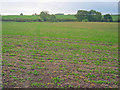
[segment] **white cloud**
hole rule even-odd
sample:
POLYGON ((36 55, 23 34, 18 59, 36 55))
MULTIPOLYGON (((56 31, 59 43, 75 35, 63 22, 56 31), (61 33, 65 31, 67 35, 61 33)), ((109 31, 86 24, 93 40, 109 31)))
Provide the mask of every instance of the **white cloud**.
POLYGON ((77 10, 83 9, 84 10, 91 10, 91 9, 99 11, 103 13, 103 14, 106 13, 117 13, 118 11, 118 7, 117 9, 118 5, 117 2, 106 2, 108 3, 102 2, 84 2, 86 3, 82 2, 83 3, 79 2, 73 2, 75 3, 65 2, 67 3, 63 2, 54 3, 52 2, 48 3, 36 2, 3 2, 5 3, 0 3, 1 4, 0 6, 1 10, 0 8, 0 13, 3 15, 18 15, 22 12, 25 15, 33 15, 31 14, 35 13, 39 14, 42 11, 49 11, 50 14, 60 13, 69 14, 74 14, 78 11, 77 10))
POLYGON ((119 0, 0 0, 0 2, 119 2, 119 0))

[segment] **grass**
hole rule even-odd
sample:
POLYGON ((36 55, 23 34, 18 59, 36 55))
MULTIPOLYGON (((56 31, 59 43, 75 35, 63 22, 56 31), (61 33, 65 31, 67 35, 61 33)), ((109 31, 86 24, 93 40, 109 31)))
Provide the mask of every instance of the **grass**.
POLYGON ((13 20, 18 18, 29 19, 34 20, 38 19, 38 16, 26 15, 22 16, 18 15, 5 15, 3 16, 2 17, 2 18, 8 20, 6 19, 10 19, 13 20))
POLYGON ((117 27, 118 23, 92 22, 50 22, 13 22, 3 22, 2 25, 3 30, 2 31, 2 52, 3 58, 2 65, 3 87, 7 88, 8 87, 13 87, 32 88, 37 87, 44 88, 46 87, 51 88, 55 87, 58 88, 91 88, 95 87, 98 88, 118 88, 118 67, 117 69, 118 63, 118 29, 117 27))

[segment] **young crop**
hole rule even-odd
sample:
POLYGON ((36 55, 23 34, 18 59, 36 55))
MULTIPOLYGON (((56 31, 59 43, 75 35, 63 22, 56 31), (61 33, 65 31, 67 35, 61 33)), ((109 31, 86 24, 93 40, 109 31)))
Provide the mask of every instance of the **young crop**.
POLYGON ((82 64, 90 65, 89 64, 91 63, 87 62, 83 62, 82 64))
POLYGON ((28 76, 29 75, 33 73, 30 71, 27 72, 28 76))
POLYGON ((78 76, 80 75, 77 73, 73 73, 73 75, 78 76))
POLYGON ((21 59, 21 61, 25 61, 25 59, 21 59))
POLYGON ((62 82, 61 81, 60 77, 55 77, 51 79, 55 82, 54 83, 62 82))
POLYGON ((38 69, 45 69, 45 67, 43 67, 37 66, 38 69))
POLYGON ((45 62, 45 60, 37 60, 40 62, 45 62))
POLYGON ((39 57, 34 57, 36 56, 32 57, 34 59, 39 59, 39 57))
POLYGON ((7 74, 2 72, 1 74, 2 76, 6 76, 7 74))
POLYGON ((10 68, 10 72, 17 72, 15 70, 11 69, 10 68))
POLYGON ((26 79, 31 81, 32 79, 33 78, 29 77, 26 79))
POLYGON ((34 87, 38 87, 45 86, 45 84, 41 83, 31 83, 31 86, 34 87))
POLYGON ((44 79, 40 78, 37 80, 40 81, 44 79))
POLYGON ((50 62, 54 62, 54 60, 50 60, 50 62))
POLYGON ((34 70, 33 74, 36 75, 38 75, 38 71, 34 70))
POLYGON ((33 70, 37 67, 35 65, 32 65, 31 69, 33 70))
POLYGON ((11 67, 14 65, 10 64, 6 64, 11 67))
MULTIPOLYGON (((118 31, 116 27, 117 23, 94 22, 90 23, 80 22, 62 22, 58 23, 44 22, 43 23, 39 22, 3 22, 2 45, 2 60, 2 64, 2 68, 3 84, 4 88, 11 87, 11 88, 22 87, 20 88, 29 87, 46 88, 56 87, 60 88, 64 87, 68 88, 86 88, 93 87, 95 88, 109 86, 117 88, 118 84, 118 71, 117 67, 119 67, 118 62, 118 31), (47 85, 43 84, 44 81, 47 85)), ((21 18, 28 17, 36 18, 39 16, 27 16, 19 16, 21 18)), ((9 15, 5 17, 10 17, 14 18, 19 17, 17 16, 13 17, 9 15)))
POLYGON ((16 54, 11 53, 11 54, 8 55, 12 56, 16 56, 18 54, 16 54))
POLYGON ((85 72, 85 70, 78 68, 77 67, 77 71, 84 72, 85 72))
POLYGON ((24 69, 28 69, 24 66, 19 66, 19 68, 24 69))
POLYGON ((96 78, 97 76, 93 74, 89 73, 86 75, 85 74, 86 77, 91 78, 96 78))

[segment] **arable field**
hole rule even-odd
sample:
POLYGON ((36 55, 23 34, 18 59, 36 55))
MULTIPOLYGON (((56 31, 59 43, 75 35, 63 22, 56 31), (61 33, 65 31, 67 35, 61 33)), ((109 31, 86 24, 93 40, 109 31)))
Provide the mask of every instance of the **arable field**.
MULTIPOLYGON (((35 15, 26 15, 22 16, 18 15, 3 15, 2 18, 4 20, 15 20, 19 19, 17 20, 22 19, 33 20, 37 20, 41 17, 39 15, 33 16, 35 15)), ((76 21, 78 19, 73 15, 55 15, 57 20, 71 20, 76 21)), ((114 21, 118 21, 118 15, 112 15, 113 22, 114 21)), ((104 17, 103 15, 102 18, 104 17)))
POLYGON ((83 22, 27 22, 2 22, 2 39, 3 43, 2 50, 2 59, 3 57, 2 64, 3 87, 6 88, 54 88, 110 88, 118 88, 118 31, 118 23, 83 22))

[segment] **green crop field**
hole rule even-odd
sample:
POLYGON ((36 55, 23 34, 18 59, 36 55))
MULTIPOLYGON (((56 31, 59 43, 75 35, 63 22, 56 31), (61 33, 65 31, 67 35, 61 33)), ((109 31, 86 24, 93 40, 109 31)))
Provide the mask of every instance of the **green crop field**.
POLYGON ((76 20, 76 17, 73 15, 55 15, 57 19, 71 19, 76 20))
POLYGON ((119 16, 115 15, 112 15, 113 21, 117 21, 119 16))
MULTIPOLYGON (((10 18, 10 20, 23 19, 36 20, 40 19, 39 18, 39 15, 35 16, 36 15, 26 15, 22 16, 18 15, 4 15, 3 14, 2 19, 7 20, 9 20, 10 18)), ((55 15, 56 17, 56 19, 63 20, 69 19, 72 20, 77 20, 77 18, 73 15, 55 15)), ((117 21, 118 20, 118 16, 116 15, 112 15, 113 21, 117 21)))
POLYGON ((27 19, 35 20, 38 19, 38 16, 26 15, 22 16, 18 15, 5 15, 3 16, 2 17, 2 18, 8 20, 6 19, 10 19, 14 20, 18 18, 27 19))
POLYGON ((8 88, 21 88, 19 87, 26 88, 82 88, 118 88, 118 65, 118 23, 93 22, 2 22, 2 56, 3 60, 2 61, 2 65, 3 87, 8 88))

